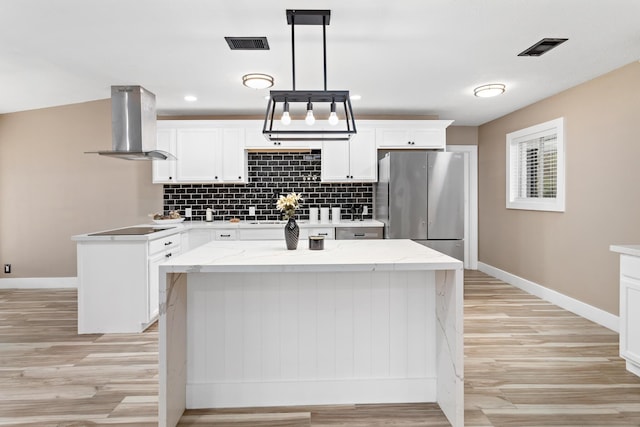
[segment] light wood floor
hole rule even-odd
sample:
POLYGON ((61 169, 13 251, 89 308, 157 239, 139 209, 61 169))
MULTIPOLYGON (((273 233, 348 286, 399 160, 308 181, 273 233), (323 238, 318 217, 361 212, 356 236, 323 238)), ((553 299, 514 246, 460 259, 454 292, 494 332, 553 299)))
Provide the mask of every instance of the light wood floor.
MULTIPOLYGON (((467 271, 465 276, 465 374, 466 426, 526 427, 531 426, 640 426, 640 379, 626 372, 623 361, 618 357, 618 335, 612 332, 479 272, 467 271)), ((72 290, 0 290, 0 425, 29 426, 157 426, 157 331, 153 329, 142 334, 76 335, 76 292, 72 290)), ((408 404, 404 405, 358 405, 187 411, 181 421, 180 426, 282 427, 290 426, 448 426, 444 416, 435 404, 408 404)))

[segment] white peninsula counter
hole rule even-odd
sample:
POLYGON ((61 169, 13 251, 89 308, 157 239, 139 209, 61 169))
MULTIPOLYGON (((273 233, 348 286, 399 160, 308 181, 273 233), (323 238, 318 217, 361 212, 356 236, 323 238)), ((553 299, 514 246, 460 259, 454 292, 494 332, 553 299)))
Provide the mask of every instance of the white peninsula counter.
POLYGON ((284 241, 211 242, 160 265, 159 382, 159 426, 175 426, 186 408, 202 408, 362 403, 437 402, 453 427, 463 427, 463 263, 409 240, 325 240, 325 250, 308 250, 306 241, 301 241, 296 251, 287 251, 284 241))

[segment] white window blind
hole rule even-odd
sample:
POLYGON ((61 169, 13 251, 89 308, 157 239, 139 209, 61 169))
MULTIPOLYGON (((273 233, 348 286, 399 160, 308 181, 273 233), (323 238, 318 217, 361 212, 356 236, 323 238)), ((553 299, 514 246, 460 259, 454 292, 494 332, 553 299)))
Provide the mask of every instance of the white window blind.
POLYGON ((562 119, 558 119, 515 132, 507 135, 508 164, 507 169, 507 208, 560 211, 564 211, 564 146, 562 119))

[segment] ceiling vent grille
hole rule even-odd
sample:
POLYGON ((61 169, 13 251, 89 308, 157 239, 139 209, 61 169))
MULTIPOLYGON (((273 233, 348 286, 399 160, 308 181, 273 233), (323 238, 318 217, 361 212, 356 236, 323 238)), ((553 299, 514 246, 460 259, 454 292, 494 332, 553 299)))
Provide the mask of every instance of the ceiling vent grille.
POLYGON ((519 56, 541 56, 569 39, 563 38, 544 38, 532 46, 522 52, 517 55, 519 56))
POLYGON ((226 40, 231 50, 270 50, 269 45, 266 37, 225 37, 225 41, 226 40))

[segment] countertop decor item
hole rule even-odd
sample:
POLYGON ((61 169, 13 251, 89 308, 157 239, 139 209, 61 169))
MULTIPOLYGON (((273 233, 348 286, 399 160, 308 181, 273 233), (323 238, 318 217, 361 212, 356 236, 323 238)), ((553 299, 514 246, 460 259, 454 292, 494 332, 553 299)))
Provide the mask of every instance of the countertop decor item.
POLYGON ((323 250, 324 248, 324 236, 309 236, 309 249, 312 250, 323 250))
POLYGON ((299 227, 295 221, 295 216, 296 210, 299 206, 302 199, 301 194, 293 192, 286 195, 280 195, 276 204, 277 209, 283 212, 284 219, 288 219, 284 232, 285 232, 285 239, 288 250, 296 250, 299 238, 299 227))

